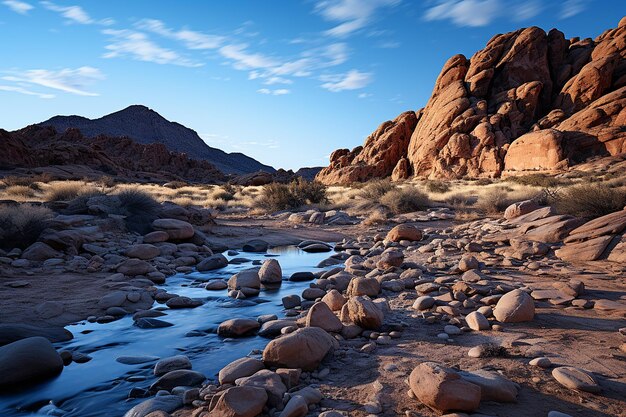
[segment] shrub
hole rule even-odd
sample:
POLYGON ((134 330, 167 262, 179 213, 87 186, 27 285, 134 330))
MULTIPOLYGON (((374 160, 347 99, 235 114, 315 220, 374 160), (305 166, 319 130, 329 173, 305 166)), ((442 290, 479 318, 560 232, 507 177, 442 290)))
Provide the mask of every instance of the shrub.
POLYGON ((90 193, 95 191, 93 188, 85 186, 83 183, 77 182, 59 182, 52 185, 49 189, 47 193, 46 200, 51 202, 62 201, 69 201, 77 197, 82 194, 90 193))
POLYGON ((159 203, 155 200, 151 194, 137 189, 127 189, 116 194, 121 204, 121 212, 126 215, 126 225, 129 230, 145 234, 151 230, 151 223, 157 218, 161 207, 159 203))
POLYGON ((289 185, 290 190, 294 195, 305 203, 310 204, 328 203, 327 193, 327 189, 325 185, 316 181, 309 181, 301 177, 298 178, 289 185))
POLYGON ((505 181, 512 182, 518 184, 537 187, 546 188, 554 188, 570 184, 571 180, 564 179, 560 179, 555 177, 544 174, 540 174, 532 174, 517 176, 508 177, 505 181))
POLYGON ((100 177, 96 182, 99 188, 103 189, 110 188, 114 187, 116 183, 115 179, 113 177, 105 175, 105 176, 100 177))
POLYGON ((578 185, 567 188, 555 196, 555 204, 557 211, 561 214, 567 214, 579 217, 590 218, 597 218, 616 211, 622 210, 626 204, 626 190, 622 188, 611 188, 605 184, 595 183, 578 185))
POLYGON ((476 197, 461 193, 455 193, 445 198, 445 203, 453 207, 467 207, 471 206, 476 203, 477 199, 476 197))
POLYGON ((235 186, 229 183, 224 183, 226 184, 222 184, 221 187, 224 191, 230 193, 230 194, 234 194, 237 190, 235 186))
POLYGON ((444 181, 433 180, 426 183, 426 187, 429 192, 436 193, 440 193, 440 194, 448 192, 450 189, 450 185, 449 183, 444 181))
POLYGON ((12 185, 7 187, 4 191, 7 196, 18 198, 30 198, 34 197, 35 192, 31 187, 24 185, 12 185))
POLYGON ((364 198, 375 201, 379 200, 382 196, 393 190, 397 188, 395 184, 389 179, 376 179, 378 180, 373 180, 366 183, 361 190, 361 196, 364 198))
POLYGON ((226 201, 230 201, 234 199, 234 194, 225 190, 219 190, 211 196, 215 199, 226 201))
POLYGON ((274 211, 294 209, 306 204, 315 204, 327 202, 326 191, 326 187, 320 183, 300 178, 287 185, 287 184, 274 183, 266 185, 263 189, 261 196, 258 201, 259 206, 267 210, 274 211))
POLYGON ((422 210, 424 210, 429 207, 430 203, 428 196, 415 188, 411 187, 412 188, 397 189, 390 191, 383 195, 380 201, 383 205, 389 208, 395 214, 412 212, 422 210))
POLYGON ((87 203, 90 198, 97 196, 103 196, 107 194, 97 191, 90 191, 81 194, 69 201, 67 207, 63 211, 64 214, 83 214, 88 212, 88 208, 87 203))
POLYGON ((15 247, 23 249, 29 246, 37 240, 42 232, 48 225, 50 220, 53 216, 52 211, 44 207, 28 205, 16 205, 14 206, 0 206, 0 248, 9 250, 15 247))
POLYGON ((503 212, 512 202, 508 197, 507 190, 502 187, 497 187, 489 190, 480 196, 479 197, 475 207, 487 214, 498 214, 503 212))
POLYGON ((489 185, 493 183, 493 180, 489 178, 479 178, 481 179, 477 179, 474 183, 475 185, 482 186, 489 185))
POLYGON ((388 221, 387 216, 383 212, 379 210, 376 210, 372 212, 362 221, 363 225, 368 226, 376 226, 384 224, 388 221))
POLYGON ((7 176, 2 179, 2 181, 6 187, 10 186, 19 185, 31 187, 32 184, 36 182, 48 182, 51 180, 51 176, 47 173, 43 173, 31 176, 7 176))

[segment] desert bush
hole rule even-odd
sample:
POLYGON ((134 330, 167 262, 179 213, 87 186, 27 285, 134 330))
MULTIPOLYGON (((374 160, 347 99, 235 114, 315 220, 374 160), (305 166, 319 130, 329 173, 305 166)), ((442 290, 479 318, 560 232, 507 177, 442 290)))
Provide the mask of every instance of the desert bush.
POLYGON ((35 194, 35 190, 28 186, 24 185, 12 185, 7 187, 4 191, 7 196, 15 198, 32 198, 35 194))
POLYGON ((289 184, 272 183, 265 186, 257 203, 258 207, 272 211, 294 209, 306 204, 318 204, 327 202, 326 193, 326 188, 323 184, 313 181, 311 182, 301 178, 289 184))
POLYGON ((96 183, 97 186, 102 189, 111 188, 115 186, 116 182, 114 178, 110 176, 104 175, 97 180, 96 183))
POLYGON ((475 207, 487 214, 498 214, 503 212, 513 201, 508 198, 507 190, 502 187, 496 187, 487 191, 478 197, 475 207))
POLYGON ((372 212, 363 220, 362 224, 366 226, 376 226, 384 224, 388 221, 387 216, 383 212, 379 210, 376 210, 372 212))
POLYGON ((95 192, 94 188, 87 186, 84 183, 71 181, 69 182, 58 182, 50 185, 46 194, 46 200, 51 202, 60 201, 69 201, 79 196, 80 195, 95 192))
POLYGON ((383 195, 380 199, 381 204, 389 208, 395 214, 412 212, 420 210, 424 210, 430 206, 430 201, 427 195, 415 188, 411 187, 412 188, 404 188, 392 190, 383 195))
POLYGON ((31 187, 32 184, 38 182, 42 182, 46 183, 51 181, 51 176, 46 173, 39 174, 30 176, 7 176, 2 179, 2 183, 6 186, 13 186, 18 185, 31 187))
POLYGON ((221 185, 222 190, 231 194, 237 193, 236 192, 237 190, 235 186, 229 183, 225 183, 221 185))
POLYGON ((119 199, 122 214, 126 215, 125 221, 126 225, 129 230, 144 234, 150 231, 152 222, 157 218, 161 207, 151 194, 139 189, 126 189, 116 194, 119 199))
POLYGON ((48 225, 50 220, 53 216, 52 211, 43 207, 23 204, 12 206, 0 206, 0 248, 9 250, 15 247, 23 249, 29 246, 37 240, 42 232, 48 225))
POLYGON ((605 184, 597 183, 590 183, 569 187, 555 195, 555 204, 557 211, 561 214, 567 214, 590 219, 600 217, 613 212, 621 210, 626 206, 626 189, 622 188, 612 188, 605 184))
POLYGON ((480 186, 484 186, 489 185, 493 183, 493 180, 489 178, 481 178, 474 181, 474 185, 480 186))
POLYGON ((444 202, 449 205, 456 208, 465 207, 469 207, 475 204, 478 199, 474 196, 463 193, 455 193, 450 195, 445 198, 444 202))
POLYGON ((442 181, 436 180, 431 180, 426 183, 426 188, 429 192, 436 193, 445 193, 449 191, 450 190, 450 186, 449 182, 442 181))
POLYGON ((395 184, 389 179, 378 179, 367 182, 362 188, 361 191, 361 196, 364 198, 375 201, 379 200, 382 196, 393 190, 397 188, 395 184))
POLYGON ((517 176, 512 176, 507 178, 506 181, 518 184, 543 188, 555 188, 571 184, 571 180, 563 178, 556 178, 556 177, 544 174, 540 174, 532 174, 517 176))
POLYGON ((225 190, 218 190, 211 196, 214 198, 218 200, 222 200, 226 202, 235 199, 234 194, 225 190))

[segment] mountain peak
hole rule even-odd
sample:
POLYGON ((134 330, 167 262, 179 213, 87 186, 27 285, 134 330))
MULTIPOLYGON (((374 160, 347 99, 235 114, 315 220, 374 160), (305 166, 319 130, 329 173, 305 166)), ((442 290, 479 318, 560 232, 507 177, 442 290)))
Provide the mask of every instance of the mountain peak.
POLYGON ((143 105, 135 104, 123 109, 96 119, 90 119, 78 116, 56 116, 38 125, 45 126, 52 126, 61 133, 69 128, 78 128, 85 137, 95 137, 101 135, 112 137, 128 137, 142 144, 160 143, 170 150, 187 154, 190 158, 206 160, 213 164, 223 172, 229 174, 243 174, 255 172, 260 170, 272 173, 276 170, 270 166, 265 165, 243 154, 227 153, 221 150, 208 146, 195 131, 178 123, 167 120, 157 112, 143 105))

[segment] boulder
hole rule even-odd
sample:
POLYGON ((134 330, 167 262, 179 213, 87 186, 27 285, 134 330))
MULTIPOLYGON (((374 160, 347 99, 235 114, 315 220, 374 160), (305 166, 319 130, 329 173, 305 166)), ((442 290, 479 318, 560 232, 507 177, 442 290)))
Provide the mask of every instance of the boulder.
POLYGON ((507 293, 499 299, 493 312, 496 319, 501 322, 508 323, 513 323, 529 321, 533 320, 535 312, 535 308, 533 298, 528 294, 521 290, 517 289, 507 293))
POLYGON ((489 322, 485 316, 481 313, 477 311, 473 311, 467 315, 465 319, 467 324, 469 328, 476 331, 485 330, 489 330, 490 326, 489 322))
POLYGON ((352 296, 366 296, 373 297, 377 296, 380 292, 381 286, 379 282, 376 278, 370 277, 354 277, 350 282, 347 289, 347 295, 352 296))
POLYGON ((261 284, 268 285, 280 285, 282 282, 282 270, 279 263, 276 259, 266 259, 263 263, 258 273, 260 280, 261 284))
POLYGON ((189 223, 185 221, 176 219, 155 219, 152 224, 152 228, 157 231, 165 231, 168 235, 169 239, 174 240, 182 240, 189 239, 193 237, 195 232, 193 226, 189 223))
POLYGON ((220 254, 215 254, 208 257, 199 262, 196 266, 197 270, 201 272, 204 272, 217 269, 223 268, 228 265, 228 260, 224 255, 220 254))
POLYGON ((386 241, 396 242, 400 242, 401 240, 416 241, 420 241, 423 237, 423 232, 414 226, 406 224, 399 224, 391 229, 386 236, 386 241))
POLYGON ((128 276, 145 275, 156 270, 154 267, 146 261, 138 259, 127 259, 120 264, 117 268, 117 272, 121 273, 128 276))
POLYGON ((154 258, 160 255, 160 249, 152 244, 140 244, 134 245, 126 249, 125 255, 131 258, 136 258, 144 260, 149 260, 154 258))
POLYGON ((477 371, 465 372, 459 372, 460 376, 465 380, 479 386, 481 389, 481 400, 485 401, 508 402, 516 402, 519 386, 504 377, 498 373, 484 370, 475 370, 477 371))
POLYGON ((237 379, 249 376, 264 368, 263 362, 257 359, 245 357, 231 362, 219 371, 218 378, 220 384, 233 384, 237 379))
POLYGON ((306 327, 318 327, 323 329, 328 332, 341 332, 343 326, 341 322, 325 302, 317 302, 309 310, 306 317, 306 327))
POLYGON ((321 328, 313 327, 306 327, 269 342, 263 352, 263 360, 267 366, 271 366, 291 368, 300 368, 306 371, 311 371, 317 368, 324 357, 338 346, 337 341, 321 328))
POLYGON ((150 386, 150 391, 155 392, 162 390, 170 391, 177 386, 191 386, 189 387, 200 386, 206 378, 204 375, 199 372, 188 370, 174 370, 163 375, 150 386))
POLYGON ((359 296, 349 298, 344 308, 347 308, 348 317, 353 323, 364 329, 378 330, 382 325, 384 318, 384 314, 370 299, 359 296))
POLYGON ((343 306, 347 301, 347 300, 340 292, 335 289, 328 292, 323 296, 321 301, 327 304, 332 311, 340 311, 343 306))
POLYGON ((241 378, 236 380, 236 385, 241 386, 248 386, 257 387, 265 389, 268 396, 267 405, 270 407, 275 407, 279 405, 282 405, 283 397, 287 390, 287 388, 283 382, 281 377, 276 373, 266 369, 262 369, 250 376, 241 378))
POLYGON ((22 339, 5 345, 0 348, 0 388, 5 390, 12 389, 18 389, 39 382, 49 379, 59 374, 63 369, 63 361, 48 339, 38 336, 22 339))
POLYGON ((379 260, 376 265, 378 269, 384 270, 390 268, 397 267, 401 266, 404 260, 404 254, 399 250, 390 248, 384 251, 381 255, 379 260))
POLYGON ((260 239, 254 239, 247 242, 244 245, 242 249, 245 252, 255 252, 260 253, 265 252, 268 250, 269 246, 268 242, 265 241, 260 239))
POLYGON ((480 386, 466 380, 462 379, 460 375, 452 369, 444 367, 434 362, 424 362, 417 366, 411 373, 409 377, 409 384, 412 391, 420 402, 441 413, 449 411, 473 411, 479 407, 481 398, 481 390, 480 386))
POLYGON ((245 386, 237 386, 225 390, 216 403, 215 407, 209 412, 208 417, 255 417, 260 415, 268 399, 267 393, 265 389, 257 387, 245 386))
POLYGON ((154 375, 159 376, 165 375, 169 372, 177 370, 187 370, 192 369, 192 365, 188 357, 183 355, 177 355, 170 357, 164 358, 160 360, 155 364, 154 371, 154 375))
POLYGON ((525 200, 523 201, 514 203, 507 207, 504 213, 504 218, 508 220, 512 219, 531 212, 540 208, 539 204, 534 200, 525 200))
POLYGON ((149 414, 159 411, 170 413, 183 406, 183 402, 182 397, 175 395, 162 395, 144 401, 130 409, 123 417, 148 417, 149 414))
POLYGON ((45 243, 41 242, 35 242, 23 251, 21 257, 28 260, 33 261, 42 262, 48 259, 55 258, 62 258, 63 254, 57 251, 45 243))
POLYGON ((237 318, 224 321, 219 326, 217 332, 219 336, 226 337, 240 337, 249 335, 257 331, 261 326, 257 320, 237 318))
POLYGON ((552 376, 562 385, 568 388, 579 391, 584 391, 593 393, 597 393, 601 391, 601 388, 591 374, 581 369, 564 365, 563 367, 558 367, 552 370, 552 376))

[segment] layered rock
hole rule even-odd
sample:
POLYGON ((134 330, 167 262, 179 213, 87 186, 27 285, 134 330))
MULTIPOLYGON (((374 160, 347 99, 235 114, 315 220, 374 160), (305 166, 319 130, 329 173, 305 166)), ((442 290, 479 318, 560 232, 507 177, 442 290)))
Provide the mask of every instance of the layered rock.
POLYGON ((626 23, 623 19, 617 28, 608 30, 595 39, 565 39, 563 33, 555 29, 546 33, 540 28, 532 27, 494 36, 483 49, 475 53, 469 60, 464 55, 455 55, 446 62, 436 82, 431 96, 425 107, 417 112, 405 112, 392 122, 386 122, 367 138, 365 145, 350 151, 343 149, 332 153, 330 165, 318 174, 317 179, 328 184, 364 181, 371 178, 391 176, 394 181, 414 176, 433 178, 492 177, 518 174, 530 171, 558 171, 597 155, 614 155, 626 152, 626 23), (406 129, 413 125, 413 120, 417 121, 407 142, 406 129))

